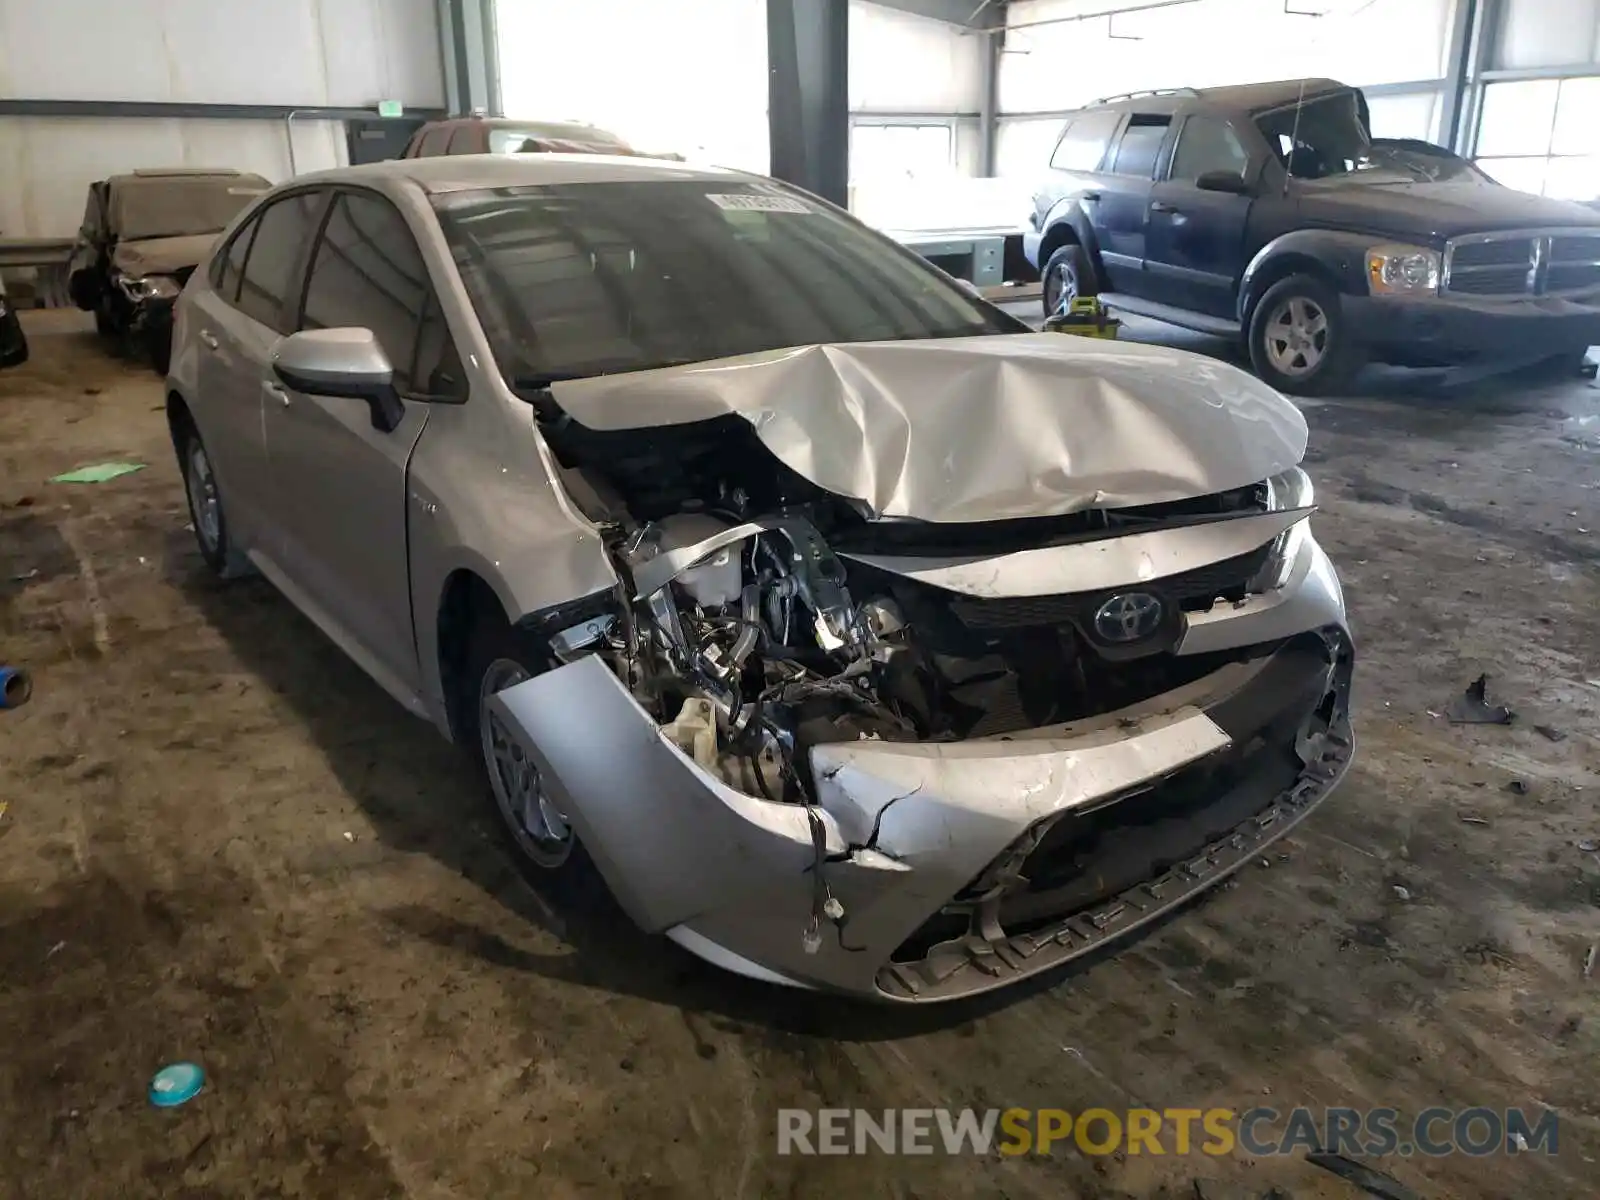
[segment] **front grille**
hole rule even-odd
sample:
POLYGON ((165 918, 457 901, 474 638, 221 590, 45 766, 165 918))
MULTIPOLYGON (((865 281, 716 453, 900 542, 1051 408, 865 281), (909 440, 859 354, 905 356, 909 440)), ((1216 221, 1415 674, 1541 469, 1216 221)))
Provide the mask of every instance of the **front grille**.
POLYGON ((1521 231, 1468 236, 1449 242, 1445 253, 1444 290, 1455 294, 1489 296, 1564 295, 1600 288, 1600 229, 1570 229, 1521 231))
POLYGON ((1263 570, 1272 551, 1271 541, 1245 554, 1161 579, 1108 591, 1051 596, 979 598, 963 597, 951 603, 952 612, 969 628, 990 630, 1023 628, 1072 622, 1086 631, 1092 624, 1094 612, 1108 599, 1119 592, 1148 590, 1175 604, 1184 611, 1204 610, 1219 599, 1236 600, 1246 596, 1249 583, 1263 570))

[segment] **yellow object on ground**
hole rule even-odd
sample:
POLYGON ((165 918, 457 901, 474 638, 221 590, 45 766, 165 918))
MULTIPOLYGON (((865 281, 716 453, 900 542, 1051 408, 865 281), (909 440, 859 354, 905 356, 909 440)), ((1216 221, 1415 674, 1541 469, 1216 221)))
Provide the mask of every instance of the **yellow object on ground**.
POLYGON ((1120 320, 1110 317, 1108 311, 1097 297, 1077 297, 1072 300, 1068 313, 1050 316, 1044 326, 1045 331, 1075 334, 1081 336, 1115 339, 1120 329, 1120 320))

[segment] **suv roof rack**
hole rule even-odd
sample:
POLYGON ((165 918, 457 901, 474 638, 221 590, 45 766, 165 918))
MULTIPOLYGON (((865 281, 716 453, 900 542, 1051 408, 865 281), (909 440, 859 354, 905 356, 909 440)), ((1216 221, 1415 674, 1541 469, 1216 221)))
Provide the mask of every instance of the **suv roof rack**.
POLYGON ((1180 87, 1178 88, 1155 89, 1136 91, 1099 98, 1092 102, 1091 106, 1096 106, 1133 99, 1147 97, 1170 96, 1198 96, 1199 92, 1193 87, 1180 87))

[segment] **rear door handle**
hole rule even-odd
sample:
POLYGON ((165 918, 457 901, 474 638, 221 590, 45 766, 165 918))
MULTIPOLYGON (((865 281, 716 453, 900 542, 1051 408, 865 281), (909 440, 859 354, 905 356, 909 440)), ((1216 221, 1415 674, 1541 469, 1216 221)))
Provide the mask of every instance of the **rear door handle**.
POLYGON ((1152 203, 1150 207, 1152 212, 1161 213, 1175 214, 1181 211, 1175 206, 1161 201, 1157 201, 1152 203))
POLYGON ((209 349, 214 351, 219 349, 219 341, 210 331, 202 330, 199 334, 200 341, 209 349))
POLYGON ((1102 199, 1101 193, 1097 191, 1088 191, 1081 194, 1081 200, 1088 202, 1096 202, 1102 199))

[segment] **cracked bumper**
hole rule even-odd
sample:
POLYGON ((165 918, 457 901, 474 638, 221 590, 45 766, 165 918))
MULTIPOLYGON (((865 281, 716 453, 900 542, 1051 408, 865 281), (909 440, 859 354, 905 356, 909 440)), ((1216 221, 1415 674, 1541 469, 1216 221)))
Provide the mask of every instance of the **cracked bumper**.
POLYGON ((899 1002, 942 1001, 1000 988, 1094 950, 1220 882, 1307 815, 1338 784, 1353 754, 1347 706, 1353 652, 1341 618, 1279 633, 1275 608, 1268 619, 1238 623, 1267 637, 1194 682, 1115 714, 1018 735, 945 744, 844 743, 813 748, 818 803, 810 810, 751 797, 726 786, 672 746, 602 662, 587 658, 506 690, 493 702, 536 762, 620 904, 636 922, 715 964, 754 978, 899 1002), (822 879, 844 916, 820 925, 820 947, 804 937, 818 906, 816 832, 823 843, 822 879))

